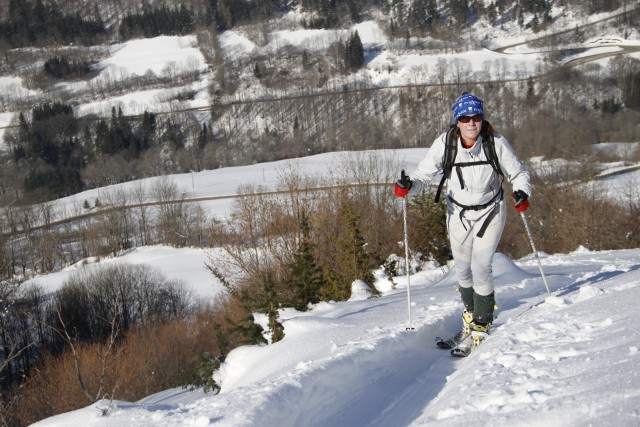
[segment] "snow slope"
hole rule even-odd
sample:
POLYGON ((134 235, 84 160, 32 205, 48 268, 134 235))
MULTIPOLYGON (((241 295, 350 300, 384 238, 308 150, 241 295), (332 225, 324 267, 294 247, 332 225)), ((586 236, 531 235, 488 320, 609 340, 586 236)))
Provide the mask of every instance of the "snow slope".
POLYGON ((348 302, 322 303, 303 313, 288 309, 281 313, 286 335, 283 341, 271 345, 242 347, 232 351, 215 378, 223 386, 220 395, 180 389, 167 390, 136 402, 100 402, 89 407, 41 421, 36 426, 225 426, 405 426, 448 425, 537 426, 640 425, 640 336, 635 319, 640 299, 640 250, 592 252, 582 248, 571 254, 541 255, 543 267, 553 295, 546 294, 535 258, 529 257, 514 262, 497 253, 494 264, 499 312, 491 338, 465 359, 456 359, 435 346, 434 337, 453 333, 458 326, 461 308, 452 271, 445 268, 427 269, 410 275, 413 330, 406 330, 409 325, 405 276, 396 278, 397 288, 392 289, 389 282, 378 282, 384 294, 376 299, 353 298, 348 302), (99 414, 112 403, 108 417, 99 414))
POLYGON ((76 272, 84 268, 97 268, 102 267, 106 264, 123 263, 134 265, 144 264, 161 271, 164 277, 170 280, 176 280, 184 282, 186 288, 190 289, 195 298, 211 300, 224 289, 219 280, 214 277, 205 265, 211 255, 221 250, 219 249, 193 248, 176 248, 168 246, 145 246, 131 249, 121 254, 117 257, 104 257, 98 260, 94 258, 86 259, 56 272, 37 276, 25 282, 25 286, 36 285, 42 288, 46 294, 53 293, 59 290, 68 279, 76 272))

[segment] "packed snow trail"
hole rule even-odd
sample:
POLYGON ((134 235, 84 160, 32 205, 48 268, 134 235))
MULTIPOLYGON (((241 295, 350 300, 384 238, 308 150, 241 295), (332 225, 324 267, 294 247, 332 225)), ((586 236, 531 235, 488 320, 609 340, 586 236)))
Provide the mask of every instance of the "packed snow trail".
MULTIPOLYGON (((297 361, 293 369, 267 386, 272 390, 268 397, 248 411, 243 409, 246 425, 313 426, 360 425, 407 425, 418 416, 424 407, 441 389, 453 367, 452 361, 433 345, 432 332, 443 333, 457 326, 457 320, 451 315, 458 304, 450 298, 446 303, 427 308, 415 302, 414 319, 416 323, 431 324, 429 329, 422 327, 413 331, 406 331, 406 295, 403 287, 376 299, 334 304, 323 303, 307 313, 289 311, 283 314, 286 339, 263 350, 276 349, 281 344, 297 347, 297 355, 304 346, 310 351, 309 362, 297 361), (331 336, 333 327, 340 342, 331 343, 331 338, 320 347, 312 346, 314 326, 317 322, 323 326, 323 334, 331 336), (354 325, 354 318, 362 318, 367 321, 354 325), (352 336, 345 341, 345 334, 352 336)), ((225 387, 236 387, 236 381, 243 381, 226 372, 238 372, 238 365, 246 366, 251 363, 232 352, 230 366, 221 371, 222 396, 239 394, 245 396, 250 393, 251 385, 225 391, 225 387)), ((425 272, 425 276, 442 273, 425 272)), ((281 359, 273 363, 289 363, 281 359)), ((259 362, 271 359, 267 356, 259 362)))
MULTIPOLYGON (((574 281, 532 308, 526 315, 510 319, 485 343, 450 378, 451 386, 445 386, 439 396, 431 402, 413 425, 462 425, 486 421, 494 426, 511 426, 516 418, 519 425, 546 426, 617 425, 637 425, 640 421, 640 375, 638 371, 640 332, 637 327, 625 328, 635 317, 640 299, 640 265, 638 260, 628 259, 616 265, 605 259, 600 271, 579 272, 580 264, 575 265, 574 281), (609 360, 616 360, 615 365, 602 370, 609 360), (484 378, 488 372, 492 377, 489 382, 484 378), (567 388, 573 393, 567 397, 567 388)), ((590 264, 594 262, 593 255, 587 255, 590 264)))

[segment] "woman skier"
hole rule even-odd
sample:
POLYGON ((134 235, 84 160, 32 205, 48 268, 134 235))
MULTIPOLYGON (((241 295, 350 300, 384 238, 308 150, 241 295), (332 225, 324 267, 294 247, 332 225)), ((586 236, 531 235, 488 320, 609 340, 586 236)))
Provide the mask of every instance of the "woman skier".
POLYGON ((504 229, 506 218, 506 204, 502 184, 505 178, 512 184, 516 211, 524 211, 528 208, 531 191, 530 175, 506 139, 496 131, 484 118, 483 100, 465 92, 455 102, 452 107, 455 123, 447 133, 443 133, 435 140, 415 171, 394 185, 395 196, 402 197, 417 194, 426 189, 436 176, 443 175, 436 198, 438 198, 443 182, 447 181, 447 229, 462 301, 464 305, 462 336, 472 335, 474 345, 478 345, 487 335, 492 324, 495 299, 492 266, 492 260, 504 229))

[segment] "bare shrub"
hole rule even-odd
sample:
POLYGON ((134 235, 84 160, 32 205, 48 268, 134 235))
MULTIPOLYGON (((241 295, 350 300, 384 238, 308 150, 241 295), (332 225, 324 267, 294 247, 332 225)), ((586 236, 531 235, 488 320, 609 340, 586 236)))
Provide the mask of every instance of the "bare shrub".
POLYGON ((182 384, 186 372, 192 369, 191 359, 195 350, 193 342, 193 326, 183 318, 155 324, 151 327, 136 328, 128 333, 122 344, 123 349, 118 368, 118 398, 130 401, 138 400, 155 392, 182 384))
POLYGON ((19 390, 13 390, 16 410, 11 414, 22 426, 59 413, 84 407, 93 402, 98 402, 97 407, 108 413, 113 399, 133 401, 165 389, 209 380, 198 376, 204 355, 211 355, 212 360, 224 360, 229 351, 238 346, 262 341, 261 328, 254 323, 252 317, 240 300, 220 297, 213 306, 202 309, 194 317, 169 320, 131 328, 114 347, 108 343, 81 344, 58 355, 46 354, 37 370, 33 371, 19 390), (86 390, 103 390, 91 399, 87 399, 86 390))
MULTIPOLYGON (((79 362, 87 387, 97 388, 96 369, 100 351, 100 345, 96 344, 83 347, 80 351, 78 360, 71 356, 71 352, 58 356, 48 354, 43 357, 40 369, 33 371, 22 386, 17 399, 17 407, 15 411, 15 416, 24 426, 50 416, 87 406, 91 402, 87 401, 84 392, 76 374, 76 362, 79 362)), ((108 385, 112 385, 110 377, 108 385)))
POLYGON ((167 279, 157 270, 145 265, 116 264, 97 268, 86 268, 72 274, 55 297, 55 305, 60 314, 51 322, 59 330, 73 331, 74 337, 82 342, 90 342, 108 337, 112 333, 113 327, 111 320, 116 316, 119 329, 124 332, 135 325, 148 324, 188 314, 191 307, 191 294, 185 288, 183 283, 167 279))
POLYGON ((163 243, 179 247, 183 247, 187 245, 201 242, 203 232, 204 211, 196 204, 188 203, 184 201, 185 193, 179 189, 173 180, 165 176, 155 181, 150 191, 153 198, 159 203, 158 208, 158 213, 156 219, 156 231, 158 235, 158 239, 163 243))
MULTIPOLYGON (((526 212, 537 249, 549 253, 566 253, 574 250, 580 246, 584 246, 591 250, 601 250, 637 247, 638 241, 638 231, 637 220, 628 214, 635 214, 637 219, 637 212, 632 205, 627 208, 621 203, 604 194, 595 185, 588 183, 584 184, 566 179, 546 183, 535 178, 535 191, 531 200, 531 207, 526 212)), ((521 220, 512 209, 509 209, 509 216, 502 241, 498 250, 517 258, 532 253, 521 220)))
POLYGON ((33 373, 22 387, 18 399, 19 404, 15 416, 25 425, 56 414, 80 408, 96 402, 99 409, 108 412, 113 399, 135 401, 155 392, 180 385, 185 375, 192 367, 193 334, 189 331, 189 323, 182 320, 175 320, 157 324, 150 327, 132 329, 116 348, 110 348, 108 343, 100 343, 80 345, 74 351, 70 350, 56 356, 48 354, 43 358, 40 368, 33 373), (102 391, 89 400, 86 395, 86 390, 102 391))
POLYGON ((130 197, 128 193, 123 190, 116 190, 106 193, 103 197, 103 203, 107 208, 99 218, 98 225, 101 235, 106 241, 109 250, 115 257, 119 251, 128 249, 133 246, 134 232, 134 223, 132 217, 132 211, 128 206, 130 203, 130 197))
POLYGON ((225 259, 212 258, 210 264, 211 271, 228 282, 228 287, 233 295, 246 295, 249 306, 260 311, 269 311, 280 304, 291 305, 304 309, 306 303, 316 300, 322 294, 325 299, 344 299, 350 297, 351 283, 358 278, 373 286, 372 271, 379 267, 390 250, 396 247, 399 234, 391 232, 398 213, 392 202, 393 196, 387 183, 391 175, 389 166, 372 156, 359 153, 342 162, 329 172, 329 180, 335 187, 325 187, 322 191, 304 190, 305 184, 312 181, 292 169, 282 175, 280 188, 286 188, 286 194, 264 194, 260 188, 245 188, 246 196, 238 201, 229 220, 212 228, 212 232, 221 238, 216 242, 223 247, 225 259), (309 279, 315 281, 313 287, 319 286, 315 294, 297 288, 310 285, 309 279), (322 278, 318 277, 317 268, 322 270, 322 278))

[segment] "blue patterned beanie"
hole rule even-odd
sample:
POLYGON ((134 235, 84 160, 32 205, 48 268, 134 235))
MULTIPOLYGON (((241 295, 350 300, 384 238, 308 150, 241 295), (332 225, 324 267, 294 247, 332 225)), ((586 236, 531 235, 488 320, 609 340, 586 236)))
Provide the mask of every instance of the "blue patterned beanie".
POLYGON ((464 92, 455 102, 452 107, 452 110, 454 114, 454 119, 456 123, 461 116, 473 114, 479 115, 483 115, 483 101, 471 94, 464 92))

